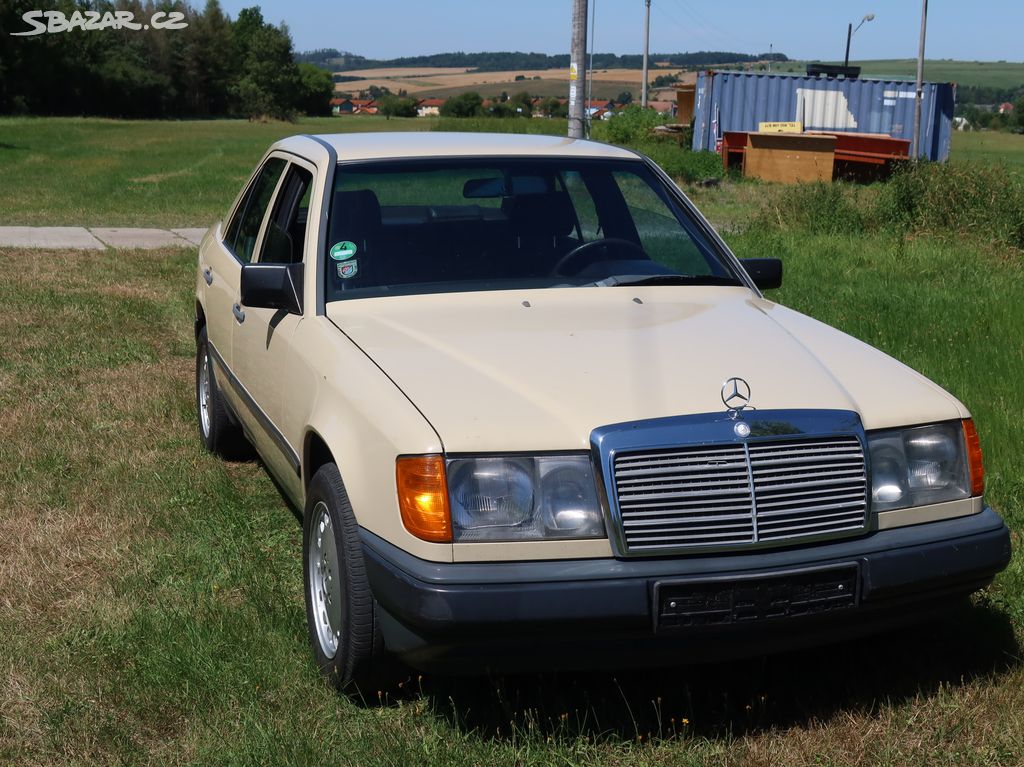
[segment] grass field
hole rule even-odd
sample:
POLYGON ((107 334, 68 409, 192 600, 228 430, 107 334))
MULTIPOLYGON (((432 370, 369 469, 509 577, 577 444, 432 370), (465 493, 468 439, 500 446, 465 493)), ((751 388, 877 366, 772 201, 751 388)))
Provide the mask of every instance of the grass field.
POLYGON ((156 226, 164 227, 205 226, 221 216, 272 141, 293 134, 357 131, 426 130, 431 126, 428 120, 361 117, 304 119, 293 123, 258 123, 239 120, 184 121, 123 121, 94 119, 0 118, 0 223, 14 225, 156 226))
POLYGON ((1024 271, 1021 262, 928 239, 904 242, 882 237, 852 239, 762 234, 732 238, 741 255, 780 255, 786 259, 787 284, 777 297, 880 346, 959 394, 975 412, 986 452, 990 499, 1015 530, 1016 559, 992 589, 947 621, 836 647, 725 665, 652 671, 513 677, 463 681, 415 677, 399 697, 382 706, 360 706, 327 690, 311 666, 305 637, 298 524, 258 462, 224 463, 201 452, 193 421, 191 294, 195 256, 187 251, 82 254, 1 251, 0 333, 11 340, 0 358, 0 494, 0 764, 273 764, 772 765, 1017 765, 1024 750, 1024 675, 1024 562, 1019 531, 1024 527, 1024 473, 1015 407, 1024 370, 1021 344, 1024 271))
MULTIPOLYGON (((441 125, 434 119, 386 119, 382 117, 358 116, 354 117, 305 119, 294 123, 252 123, 245 121, 124 121, 70 118, 0 118, 0 211, 0 225, 154 226, 159 227, 205 226, 222 215, 269 144, 281 137, 301 133, 316 133, 436 129, 441 125)), ((952 158, 1024 166, 1024 136, 989 132, 954 132, 952 158)), ((740 201, 713 193, 704 195, 713 209, 720 201, 729 210, 711 210, 711 218, 721 224, 740 219, 764 190, 757 185, 745 185, 736 191, 740 201)), ((464 131, 485 128, 531 132, 565 134, 565 120, 466 120, 464 131)))
POLYGON ((954 132, 952 137, 951 158, 955 160, 978 161, 1001 164, 1011 167, 1024 168, 1024 135, 990 131, 966 131, 964 132, 954 132))

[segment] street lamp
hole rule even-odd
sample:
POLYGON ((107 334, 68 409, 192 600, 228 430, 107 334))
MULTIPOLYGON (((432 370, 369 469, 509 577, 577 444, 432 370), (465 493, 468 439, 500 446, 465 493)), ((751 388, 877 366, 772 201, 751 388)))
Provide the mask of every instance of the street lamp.
POLYGON ((870 13, 864 16, 855 29, 851 22, 848 26, 848 34, 846 46, 846 53, 844 63, 844 67, 849 67, 849 55, 851 39, 854 33, 866 22, 872 21, 875 17, 874 13, 870 13))

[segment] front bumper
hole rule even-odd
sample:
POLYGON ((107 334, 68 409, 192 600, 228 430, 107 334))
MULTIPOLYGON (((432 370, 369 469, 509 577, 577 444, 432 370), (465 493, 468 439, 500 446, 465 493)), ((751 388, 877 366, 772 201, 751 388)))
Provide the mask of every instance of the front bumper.
POLYGON ((1010 562, 1009 532, 998 514, 986 507, 981 514, 878 532, 856 539, 772 551, 639 560, 602 559, 458 564, 436 563, 417 559, 367 531, 361 531, 366 568, 373 593, 381 608, 381 625, 387 647, 413 666, 426 670, 465 672, 487 668, 512 671, 602 666, 657 665, 755 655, 855 637, 920 620, 940 611, 956 598, 984 587, 1010 562), (856 572, 857 603, 849 609, 795 616, 758 618, 714 625, 658 626, 655 591, 669 584, 742 581, 831 568, 851 568, 856 572))

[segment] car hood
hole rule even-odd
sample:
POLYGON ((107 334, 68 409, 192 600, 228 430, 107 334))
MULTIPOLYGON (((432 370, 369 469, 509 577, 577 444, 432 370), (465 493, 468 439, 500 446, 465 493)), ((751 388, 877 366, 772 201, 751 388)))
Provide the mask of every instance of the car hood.
POLYGON ((386 373, 433 425, 448 452, 586 449, 591 431, 598 426, 655 417, 724 411, 721 392, 723 381, 735 375, 748 381, 756 408, 825 408, 857 411, 868 429, 966 417, 964 407, 936 385, 890 357, 830 327, 735 287, 615 287, 460 293, 351 300, 328 304, 326 315, 386 373))

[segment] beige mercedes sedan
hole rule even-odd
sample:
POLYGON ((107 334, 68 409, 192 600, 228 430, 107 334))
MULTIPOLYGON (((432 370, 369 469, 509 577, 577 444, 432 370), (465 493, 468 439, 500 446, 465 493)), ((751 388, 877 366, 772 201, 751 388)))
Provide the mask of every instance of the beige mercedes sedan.
POLYGON ((557 137, 440 133, 391 133, 291 137, 272 145, 226 215, 201 242, 196 282, 196 395, 200 437, 209 450, 227 455, 247 438, 303 521, 303 565, 309 636, 318 667, 337 685, 379 689, 398 659, 416 668, 447 673, 680 663, 755 654, 862 635, 928 616, 985 585, 1009 562, 1010 542, 1004 522, 984 503, 982 454, 970 414, 956 398, 884 353, 762 296, 781 282, 782 265, 774 259, 737 260, 692 204, 653 162, 627 149, 557 137))

